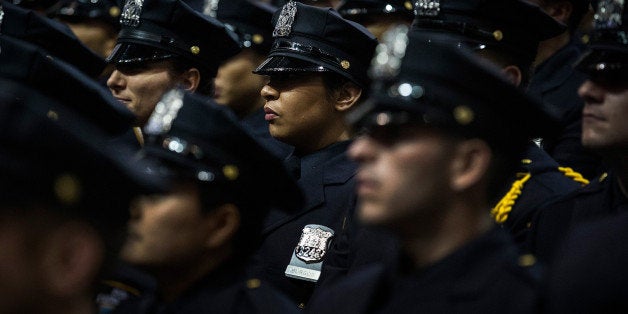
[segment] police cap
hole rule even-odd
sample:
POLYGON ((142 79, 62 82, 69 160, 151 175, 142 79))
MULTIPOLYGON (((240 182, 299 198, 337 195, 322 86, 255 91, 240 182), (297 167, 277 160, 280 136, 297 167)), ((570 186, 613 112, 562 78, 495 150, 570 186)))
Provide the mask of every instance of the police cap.
POLYGON ((427 31, 451 33, 463 36, 464 44, 477 49, 488 47, 505 51, 523 61, 530 63, 535 60, 539 42, 556 36, 565 31, 565 26, 548 15, 537 6, 522 0, 418 0, 415 6, 416 17, 413 23, 413 29, 421 31, 427 31))
POLYGON ((224 23, 238 35, 240 43, 244 48, 253 48, 265 55, 269 52, 272 42, 272 17, 277 8, 269 4, 257 1, 247 0, 223 0, 218 3, 215 14, 217 19, 224 23))
POLYGON ((196 11, 180 0, 127 0, 123 6, 120 20, 121 28, 117 43, 107 61, 116 64, 127 64, 181 57, 211 77, 214 77, 220 64, 240 51, 236 35, 216 19, 202 14, 196 11))
POLYGON ((98 77, 102 72, 106 65, 102 59, 88 48, 82 44, 67 26, 59 22, 42 16, 32 11, 27 10, 4 1, 0 6, 4 12, 4 17, 0 23, 0 34, 30 42, 46 50, 53 56, 60 58, 66 62, 71 64, 91 77, 98 77))
POLYGON ((116 30, 119 30, 119 17, 122 11, 115 1, 111 0, 62 0, 57 4, 52 16, 68 22, 78 22, 94 20, 103 22, 111 26, 116 30))
POLYGON ((401 30, 395 41, 381 44, 373 61, 374 85, 371 91, 372 95, 363 106, 353 113, 350 118, 355 126, 370 128, 380 126, 410 123, 424 124, 451 131, 463 136, 483 138, 494 147, 515 153, 524 148, 528 140, 555 132, 555 115, 535 100, 526 95, 504 78, 499 69, 476 56, 472 52, 451 46, 427 42, 423 34, 410 32, 406 38, 401 30), (387 54, 386 58, 378 54, 387 54))
POLYGON ((628 65, 628 12, 624 7, 624 1, 600 1, 595 5, 594 24, 594 31, 590 34, 589 49, 577 64, 577 69, 595 77, 603 77, 607 79, 625 82, 628 81, 628 74, 626 68, 628 65))
POLYGON ((414 8, 411 0, 345 0, 337 10, 344 18, 356 21, 360 21, 365 18, 372 16, 399 15, 405 17, 411 22, 414 17, 414 8))
POLYGON ((329 8, 325 9, 306 5, 291 1, 274 14, 273 20, 275 40, 267 60, 262 63, 253 73, 270 75, 274 73, 291 72, 334 72, 343 76, 362 87, 368 86, 367 69, 377 43, 375 37, 362 26, 354 22, 343 19, 337 12, 329 8))

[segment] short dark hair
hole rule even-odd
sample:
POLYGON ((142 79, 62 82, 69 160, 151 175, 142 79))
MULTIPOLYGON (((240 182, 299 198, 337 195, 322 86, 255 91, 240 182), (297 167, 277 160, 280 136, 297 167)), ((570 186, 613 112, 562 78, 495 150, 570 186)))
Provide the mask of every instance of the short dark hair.
POLYGON ((583 17, 585 16, 589 9, 590 1, 578 0, 541 0, 541 7, 555 4, 560 2, 567 1, 571 3, 573 8, 567 24, 568 28, 570 32, 574 32, 582 21, 583 17))
POLYGON ((522 56, 518 56, 511 52, 501 49, 494 47, 488 47, 485 49, 479 50, 478 55, 486 58, 500 67, 505 67, 511 65, 517 66, 520 69, 522 76, 521 84, 518 87, 525 89, 526 88, 533 73, 533 66, 532 64, 533 60, 525 60, 522 56))

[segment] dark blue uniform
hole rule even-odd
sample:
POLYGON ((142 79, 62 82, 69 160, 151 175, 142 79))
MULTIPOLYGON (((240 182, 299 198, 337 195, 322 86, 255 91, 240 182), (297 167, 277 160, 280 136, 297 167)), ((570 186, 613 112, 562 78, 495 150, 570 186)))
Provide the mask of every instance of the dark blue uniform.
POLYGON ((539 211, 533 221, 528 246, 541 260, 552 261, 556 251, 570 229, 580 223, 597 219, 617 213, 628 211, 628 200, 622 193, 615 176, 611 174, 607 176, 602 176, 600 180, 596 180, 586 187, 569 195, 539 211))
POLYGON ((618 216, 609 217, 595 222, 583 224, 574 229, 563 246, 565 250, 559 251, 549 279, 549 292, 547 298, 547 313, 628 313, 628 273, 625 268, 628 263, 628 250, 626 250, 626 239, 628 239, 628 215, 624 213, 618 216))
POLYGON ((289 145, 277 140, 270 135, 268 124, 265 120, 264 115, 265 117, 264 109, 260 108, 253 113, 245 117, 241 120, 241 124, 245 126, 258 141, 266 148, 276 156, 282 159, 286 158, 289 155, 293 148, 289 145))
POLYGON ((556 137, 543 139, 543 148, 562 166, 568 166, 581 173, 586 178, 593 178, 601 174, 602 170, 601 160, 599 156, 584 149, 581 144, 583 100, 578 96, 577 91, 586 78, 586 74, 576 71, 573 67, 574 63, 580 58, 585 48, 578 37, 574 37, 569 43, 536 68, 528 88, 528 92, 542 100, 546 104, 554 108, 558 111, 562 130, 556 137))
POLYGON ((537 313, 539 298, 537 291, 538 282, 526 267, 519 266, 517 250, 509 236, 503 230, 493 229, 427 268, 415 269, 401 265, 397 271, 390 273, 385 268, 378 264, 368 266, 323 291, 317 291, 308 308, 308 313, 537 313))
MULTIPOLYGON (((313 283, 286 277, 284 272, 291 259, 292 253, 299 241, 304 226, 310 224, 318 224, 331 228, 338 236, 342 231, 347 219, 355 208, 355 184, 354 177, 357 165, 348 159, 345 153, 350 141, 344 141, 332 145, 326 148, 308 155, 300 157, 297 162, 300 166, 298 184, 302 189, 305 196, 305 205, 301 210, 289 213, 280 211, 272 211, 266 221, 263 233, 263 242, 252 266, 252 274, 268 281, 293 298, 295 305, 306 302, 314 287, 313 283)), ((291 155, 286 161, 292 161, 297 156, 291 155)))
POLYGON ((134 314, 149 313, 153 314, 180 313, 218 313, 243 313, 293 313, 297 311, 294 305, 286 298, 281 295, 271 286, 266 283, 255 278, 245 278, 240 263, 227 263, 224 267, 216 270, 199 282, 185 294, 171 302, 160 301, 155 293, 145 294, 139 298, 133 298, 121 303, 119 307, 111 313, 125 313, 134 314))
POLYGON ((568 177, 558 169, 559 165, 545 152, 540 148, 534 144, 530 144, 527 149, 522 162, 522 171, 530 174, 530 178, 524 183, 521 191, 521 195, 517 198, 507 219, 503 224, 510 231, 514 238, 516 243, 521 244, 525 243, 527 237, 531 222, 535 214, 540 208, 549 203, 580 188, 583 183, 579 183, 568 177))

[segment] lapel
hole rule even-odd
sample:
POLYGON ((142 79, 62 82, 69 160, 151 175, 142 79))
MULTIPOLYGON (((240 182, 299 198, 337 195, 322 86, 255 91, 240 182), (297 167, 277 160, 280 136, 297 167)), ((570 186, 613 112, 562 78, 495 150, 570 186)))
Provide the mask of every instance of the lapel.
POLYGON ((340 185, 345 183, 351 179, 355 174, 357 166, 353 161, 349 160, 345 153, 350 141, 333 144, 333 145, 320 151, 315 153, 317 156, 306 156, 302 158, 302 167, 307 167, 311 169, 302 169, 302 177, 297 181, 303 192, 305 199, 304 206, 299 210, 291 213, 275 211, 272 215, 263 232, 265 234, 269 233, 281 226, 307 213, 324 205, 326 200, 325 193, 325 187, 332 185, 340 185), (313 157, 316 161, 310 162, 304 160, 309 157, 313 157))

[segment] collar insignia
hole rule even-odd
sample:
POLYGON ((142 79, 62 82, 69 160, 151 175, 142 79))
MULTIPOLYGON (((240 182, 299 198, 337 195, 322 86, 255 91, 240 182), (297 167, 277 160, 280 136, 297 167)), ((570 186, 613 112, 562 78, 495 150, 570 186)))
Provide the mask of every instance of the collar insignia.
POLYGON ((137 27, 140 22, 140 17, 144 0, 127 0, 123 8, 123 12, 122 12, 120 20, 120 24, 124 26, 137 27))
POLYGON ((596 29, 611 29, 619 27, 622 23, 622 15, 624 7, 624 0, 600 0, 596 11, 594 17, 596 29))
POLYGON ((282 9, 275 28, 273 32, 273 37, 285 37, 289 35, 291 31, 292 25, 297 12, 297 8, 294 1, 289 1, 282 9))
POLYGON ((419 16, 424 16, 433 17, 438 15, 440 11, 440 0, 417 0, 415 4, 415 14, 419 16))

